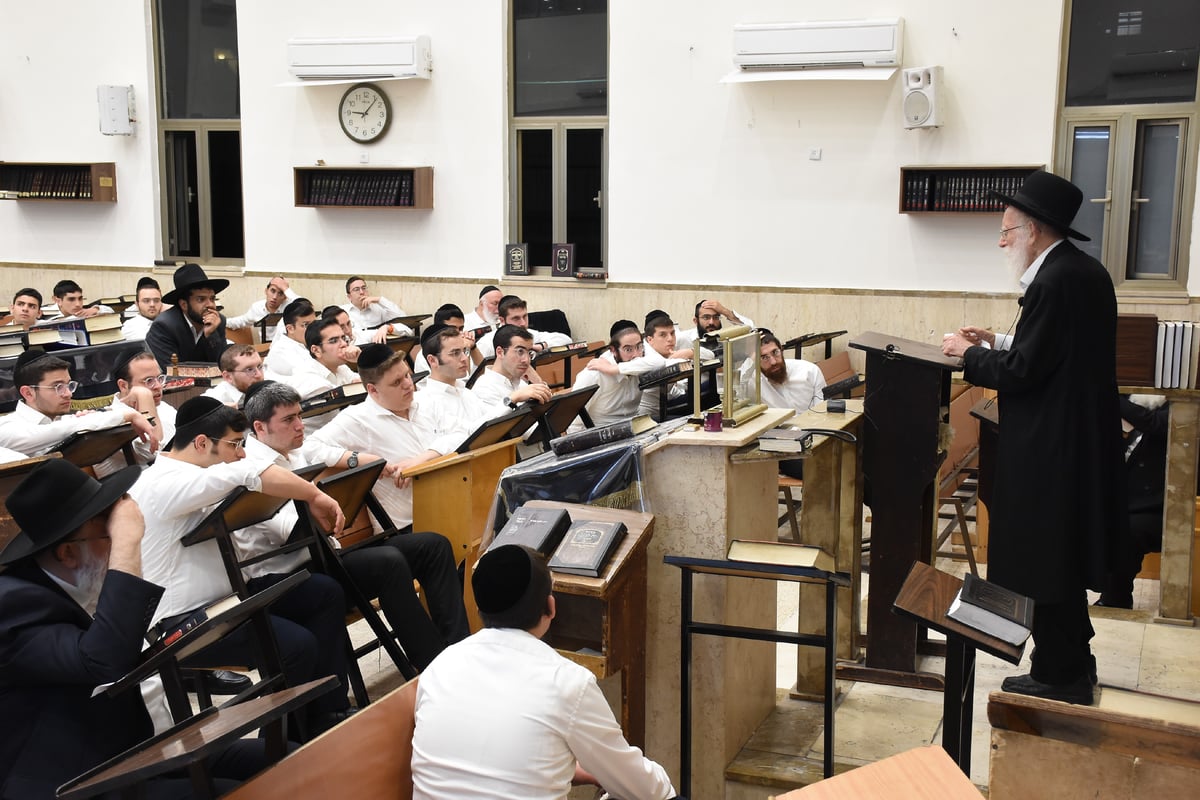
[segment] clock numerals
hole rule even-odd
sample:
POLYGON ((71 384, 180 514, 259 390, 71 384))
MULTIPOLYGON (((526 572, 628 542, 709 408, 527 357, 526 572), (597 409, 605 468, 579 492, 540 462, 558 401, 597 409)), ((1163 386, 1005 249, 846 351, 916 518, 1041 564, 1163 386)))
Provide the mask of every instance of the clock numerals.
POLYGON ((351 139, 361 142, 373 141, 383 135, 387 130, 390 120, 390 107, 386 96, 376 85, 360 84, 350 88, 343 96, 340 106, 340 120, 343 130, 351 139))

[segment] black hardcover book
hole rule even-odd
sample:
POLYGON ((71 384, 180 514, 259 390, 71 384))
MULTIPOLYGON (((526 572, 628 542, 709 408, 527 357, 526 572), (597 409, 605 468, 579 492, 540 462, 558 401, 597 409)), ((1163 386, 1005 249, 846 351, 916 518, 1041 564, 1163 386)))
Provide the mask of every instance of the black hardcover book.
POLYGON ((531 508, 523 506, 516 510, 489 546, 489 550, 503 545, 514 544, 526 546, 548 558, 557 549, 571 523, 570 516, 566 510, 561 508, 531 508))
POLYGON ((1033 618, 1033 603, 1032 599, 968 573, 964 578, 963 586, 948 610, 947 616, 982 632, 1015 645, 1023 643, 1030 635, 1033 618))
POLYGON ((624 523, 589 520, 580 520, 571 524, 554 554, 547 564, 552 571, 588 577, 600 577, 607 562, 617 546, 624 537, 627 529, 624 523))
POLYGON ((639 377, 639 388, 645 389, 653 385, 657 382, 664 378, 670 377, 693 369, 693 364, 689 361, 683 361, 678 363, 668 365, 642 373, 639 377))
POLYGON ((578 431, 562 436, 551 441, 550 447, 557 456, 576 452, 616 441, 624 440, 651 429, 656 425, 649 415, 639 415, 630 419, 578 431))

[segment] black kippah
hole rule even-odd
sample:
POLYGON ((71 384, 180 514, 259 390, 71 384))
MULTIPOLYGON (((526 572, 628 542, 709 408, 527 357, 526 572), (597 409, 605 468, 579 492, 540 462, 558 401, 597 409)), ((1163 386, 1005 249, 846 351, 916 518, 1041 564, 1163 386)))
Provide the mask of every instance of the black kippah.
POLYGON ((370 343, 362 346, 357 363, 360 369, 372 369, 379 366, 388 360, 394 352, 389 345, 380 343, 370 343))
POLYGON ((116 376, 123 372, 130 363, 135 358, 144 354, 152 355, 148 350, 133 348, 121 354, 115 363, 113 369, 113 375, 116 376))
POLYGON ((481 290, 479 294, 479 298, 481 298, 485 295, 493 291, 500 291, 498 287, 493 285, 487 285, 481 290))
POLYGON ((271 385, 275 385, 277 381, 263 380, 250 385, 244 392, 240 407, 244 407, 256 394, 264 388, 271 385))
POLYGON ((440 332, 451 328, 452 327, 444 323, 440 323, 431 326, 421 332, 420 339, 421 347, 424 349, 430 340, 437 337, 440 332))
POLYGON ((14 369, 14 373, 23 367, 38 360, 51 356, 51 354, 40 348, 30 348, 21 353, 17 358, 14 369))
POLYGON ((475 566, 472 577, 472 586, 478 610, 488 614, 500 614, 517 605, 525 596, 530 587, 532 572, 532 551, 518 545, 509 544, 494 548, 485 553, 475 566))
POLYGON ((669 315, 664 311, 660 309, 654 309, 647 313, 645 317, 645 326, 648 328, 651 321, 659 317, 665 317, 669 319, 669 315))
POLYGON ((638 330, 637 325, 632 320, 622 319, 613 323, 610 327, 610 338, 615 337, 618 332, 628 329, 638 330))

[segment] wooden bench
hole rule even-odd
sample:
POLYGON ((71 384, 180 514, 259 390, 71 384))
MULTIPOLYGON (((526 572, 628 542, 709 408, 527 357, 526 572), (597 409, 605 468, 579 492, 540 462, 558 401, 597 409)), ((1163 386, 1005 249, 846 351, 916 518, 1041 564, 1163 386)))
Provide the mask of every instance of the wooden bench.
POLYGON ((409 800, 413 795, 411 763, 413 734, 415 723, 415 701, 418 679, 413 679, 305 745, 226 796, 226 800, 277 800, 281 798, 319 797, 334 798, 409 800))

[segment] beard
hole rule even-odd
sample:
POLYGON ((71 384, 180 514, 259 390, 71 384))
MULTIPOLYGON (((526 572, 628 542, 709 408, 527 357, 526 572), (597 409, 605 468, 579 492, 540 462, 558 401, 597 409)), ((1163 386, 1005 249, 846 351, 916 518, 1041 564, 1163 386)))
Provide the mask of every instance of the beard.
POLYGON ((1005 262, 1014 279, 1018 280, 1035 259, 1035 254, 1031 251, 1030 240, 1028 233, 1028 227, 1022 229, 1020 236, 1009 243, 1005 249, 1005 262))
POLYGON ((96 555, 89 549, 85 548, 83 562, 75 572, 75 586, 87 597, 83 607, 89 614, 94 616, 108 567, 107 559, 96 555))
POLYGON ((482 319, 489 325, 495 326, 500 322, 498 313, 494 313, 485 308, 483 308, 481 314, 482 319))
POLYGON ((786 366, 784 361, 780 360, 769 368, 765 365, 760 364, 760 368, 763 376, 774 383, 781 383, 786 376, 786 366))

